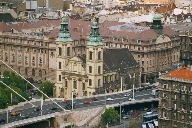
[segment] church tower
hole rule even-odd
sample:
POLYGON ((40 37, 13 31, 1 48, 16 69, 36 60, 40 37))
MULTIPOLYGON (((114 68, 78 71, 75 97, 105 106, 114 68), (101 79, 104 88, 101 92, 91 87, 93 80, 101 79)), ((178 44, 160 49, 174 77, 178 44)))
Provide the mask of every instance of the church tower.
POLYGON ((70 33, 69 34, 68 23, 66 17, 64 16, 61 21, 61 27, 57 36, 56 43, 56 63, 57 67, 56 74, 56 83, 55 85, 56 87, 54 91, 56 97, 64 97, 64 90, 63 83, 64 83, 63 79, 62 72, 68 70, 65 68, 68 63, 68 60, 73 57, 72 50, 72 41, 70 33))
POLYGON ((93 95, 93 91, 94 93, 97 89, 100 90, 103 86, 103 44, 100 36, 98 24, 96 20, 97 19, 94 19, 92 24, 90 36, 86 45, 86 73, 88 77, 87 94, 88 96, 93 95))
POLYGON ((163 27, 161 23, 161 16, 157 13, 156 13, 153 18, 153 25, 152 23, 151 29, 154 29, 157 34, 158 37, 163 34, 163 27))

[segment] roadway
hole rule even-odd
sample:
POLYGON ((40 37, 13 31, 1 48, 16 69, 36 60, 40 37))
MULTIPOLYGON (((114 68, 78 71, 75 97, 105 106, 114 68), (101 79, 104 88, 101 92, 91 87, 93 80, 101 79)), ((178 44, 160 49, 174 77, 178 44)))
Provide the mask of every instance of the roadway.
MULTIPOLYGON (((123 97, 125 96, 123 95, 128 92, 125 92, 124 93, 120 93, 111 95, 106 95, 106 100, 107 98, 111 98, 114 100, 112 101, 107 101, 105 100, 105 96, 101 96, 95 97, 99 100, 97 101, 91 101, 92 98, 76 99, 73 100, 77 103, 76 104, 75 109, 81 108, 85 108, 86 110, 86 107, 99 106, 109 105, 116 104, 120 102, 128 102, 129 97, 123 97), (89 104, 84 104, 84 101, 88 101, 91 103, 89 104)), ((154 98, 151 94, 151 89, 147 89, 149 90, 144 90, 135 92, 135 101, 148 99, 152 99, 154 98)), ((52 103, 53 104, 49 104, 43 105, 43 109, 42 113, 43 115, 64 111, 56 105, 52 103), (57 109, 55 110, 50 110, 51 107, 57 107, 57 109)), ((39 111, 35 111, 33 110, 37 107, 33 108, 24 109, 16 112, 19 112, 26 115, 30 118, 41 116, 41 112, 39 111)), ((11 114, 9 111, 8 116, 9 116, 8 121, 10 123, 16 121, 23 120, 19 115, 17 116, 11 116, 11 114)), ((65 108, 66 103, 64 103, 61 101, 57 101, 61 106, 65 108)), ((7 113, 2 113, 4 114, 0 115, 0 118, 3 117, 7 118, 7 113)), ((5 124, 6 124, 7 121, 0 123, 0 125, 5 124)), ((130 103, 135 103, 132 101, 130 101, 130 103)), ((128 93, 130 93, 132 96, 132 92, 129 92, 128 93)), ((40 103, 38 107, 40 108, 40 103)), ((14 111, 13 109, 12 112, 14 111)))

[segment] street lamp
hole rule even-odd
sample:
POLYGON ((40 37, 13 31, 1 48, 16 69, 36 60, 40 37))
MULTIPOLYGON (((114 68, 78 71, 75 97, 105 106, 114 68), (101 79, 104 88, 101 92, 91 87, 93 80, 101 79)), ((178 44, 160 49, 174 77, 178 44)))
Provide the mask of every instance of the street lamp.
POLYGON ((73 90, 72 92, 72 111, 73 109, 73 90))
POLYGON ((119 102, 120 106, 120 125, 121 123, 121 101, 119 102))

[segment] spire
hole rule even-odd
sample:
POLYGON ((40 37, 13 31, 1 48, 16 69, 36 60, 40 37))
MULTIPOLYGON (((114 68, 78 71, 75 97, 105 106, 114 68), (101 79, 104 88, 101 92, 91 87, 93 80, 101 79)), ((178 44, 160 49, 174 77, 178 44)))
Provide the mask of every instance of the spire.
POLYGON ((90 36, 86 45, 93 45, 94 46, 103 45, 103 43, 102 43, 99 31, 98 23, 97 23, 96 19, 94 19, 92 25, 91 29, 93 30, 90 32, 90 36))
POLYGON ((68 41, 72 41, 70 33, 69 34, 68 24, 67 20, 65 16, 63 16, 63 17, 60 24, 61 24, 61 27, 57 36, 57 37, 56 41, 67 42, 68 41))

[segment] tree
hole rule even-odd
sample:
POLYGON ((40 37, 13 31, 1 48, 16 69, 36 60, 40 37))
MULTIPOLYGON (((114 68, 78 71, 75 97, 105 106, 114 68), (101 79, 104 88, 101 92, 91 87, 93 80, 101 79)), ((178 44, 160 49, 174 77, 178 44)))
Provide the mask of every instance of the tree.
MULTIPOLYGON (((2 82, 3 80, 3 82, 14 90, 27 99, 28 99, 26 92, 25 94, 26 87, 26 83, 24 79, 23 79, 19 76, 15 75, 15 73, 11 72, 10 74, 10 72, 6 70, 3 74, 4 78, 1 79, 2 82)), ((7 87, 1 83, 0 84, 0 109, 5 108, 9 105, 11 104, 11 92, 13 95, 12 94, 13 98, 13 99, 17 99, 19 102, 23 102, 24 101, 21 97, 16 94, 11 90, 7 87)), ((31 87, 29 86, 28 88, 30 89, 31 87)), ((15 104, 17 103, 12 103, 15 104)))
MULTIPOLYGON (((54 83, 53 83, 46 81, 47 82, 43 82, 43 83, 39 85, 39 89, 45 93, 46 95, 50 97, 51 96, 53 96, 53 91, 54 83)), ((42 95, 40 92, 39 95, 42 95)))
POLYGON ((101 115, 102 119, 102 122, 105 124, 110 122, 111 123, 117 122, 119 118, 119 116, 118 111, 113 108, 109 108, 104 110, 106 111, 101 115))

